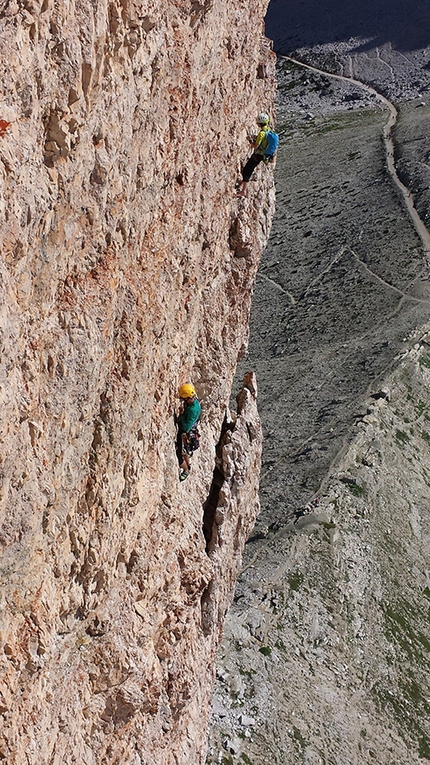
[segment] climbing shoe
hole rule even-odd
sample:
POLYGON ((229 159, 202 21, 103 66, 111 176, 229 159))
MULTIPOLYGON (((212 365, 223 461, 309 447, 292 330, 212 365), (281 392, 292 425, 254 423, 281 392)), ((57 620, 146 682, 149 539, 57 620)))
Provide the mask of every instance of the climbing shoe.
POLYGON ((179 478, 181 482, 185 481, 188 476, 189 476, 189 472, 182 470, 180 474, 179 478))

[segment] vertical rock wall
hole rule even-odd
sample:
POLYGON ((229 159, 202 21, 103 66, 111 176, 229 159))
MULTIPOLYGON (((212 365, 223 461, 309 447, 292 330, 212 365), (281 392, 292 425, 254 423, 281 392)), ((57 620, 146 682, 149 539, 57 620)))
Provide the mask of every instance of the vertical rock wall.
POLYGON ((260 167, 248 200, 236 200, 234 188, 239 166, 250 150, 245 137, 260 109, 271 111, 274 88, 272 56, 261 26, 267 0, 230 3, 168 0, 137 2, 8 0, 0 15, 0 53, 3 75, 0 102, 0 398, 0 541, 1 545, 0 688, 0 758, 10 763, 101 763, 183 765, 203 762, 208 701, 212 682, 212 661, 246 535, 255 517, 261 436, 252 377, 241 395, 238 416, 224 419, 237 356, 246 343, 251 291, 259 256, 267 236, 273 202, 271 172, 260 167), (187 483, 179 485, 175 447, 174 407, 177 385, 192 378, 203 403, 202 444, 187 483))

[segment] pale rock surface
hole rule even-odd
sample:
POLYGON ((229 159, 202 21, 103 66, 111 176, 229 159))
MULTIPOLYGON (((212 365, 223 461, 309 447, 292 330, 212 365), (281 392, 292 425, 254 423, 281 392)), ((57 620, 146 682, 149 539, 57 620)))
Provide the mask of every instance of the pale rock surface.
POLYGON ((0 758, 12 765, 52 763, 188 765, 204 761, 207 711, 213 676, 213 659, 247 534, 258 510, 257 487, 262 438, 251 377, 240 396, 238 415, 223 422, 238 354, 246 347, 249 306, 259 255, 266 240, 274 201, 271 171, 259 167, 247 201, 235 199, 238 168, 249 152, 246 136, 261 108, 271 112, 274 92, 273 55, 261 29, 267 0, 244 2, 74 2, 57 4, 47 0, 5 2, 0 23, 0 54, 3 74, 0 104, 0 270, 1 523, 0 758), (191 477, 182 485, 178 482, 174 416, 177 386, 189 378, 195 383, 203 405, 201 450, 194 456, 191 477))

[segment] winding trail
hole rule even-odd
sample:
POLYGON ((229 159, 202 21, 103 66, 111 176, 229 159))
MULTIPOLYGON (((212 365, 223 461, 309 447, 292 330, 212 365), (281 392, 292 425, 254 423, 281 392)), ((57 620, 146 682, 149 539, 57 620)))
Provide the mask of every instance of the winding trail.
POLYGON ((374 96, 389 109, 389 118, 383 130, 383 136, 386 153, 388 171, 401 194, 414 226, 422 242, 426 261, 426 272, 416 282, 430 281, 430 233, 421 219, 414 205, 414 198, 411 192, 401 181, 397 174, 394 159, 394 144, 392 134, 392 130, 397 120, 398 113, 393 103, 371 86, 350 76, 338 75, 302 62, 289 56, 279 56, 279 58, 290 61, 294 64, 330 78, 356 85, 374 96))
POLYGON ((294 297, 290 292, 286 290, 274 280, 267 276, 263 273, 260 272, 258 277, 262 278, 272 285, 277 289, 282 292, 282 293, 287 295, 290 301, 291 305, 295 305, 296 301, 294 297))
MULTIPOLYGON (((392 129, 403 114, 389 100, 352 76, 333 75, 285 56, 281 57, 298 65, 372 93, 373 106, 361 120, 359 112, 332 116, 332 88, 328 89, 328 113, 303 130, 298 108, 307 108, 306 95, 313 92, 313 81, 290 94, 289 79, 281 80, 279 103, 288 138, 280 147, 277 171, 278 213, 258 276, 251 319, 250 350, 241 369, 255 368, 259 382, 259 408, 265 431, 265 449, 260 477, 261 515, 247 545, 234 603, 226 620, 216 698, 221 712, 216 718, 218 740, 210 763, 222 757, 223 742, 237 733, 237 709, 231 708, 231 699, 243 691, 244 708, 263 721, 245 745, 252 760, 277 763, 302 761, 305 742, 307 756, 344 763, 346 745, 355 764, 365 759, 362 722, 379 685, 375 673, 386 636, 377 632, 386 617, 378 597, 366 599, 363 587, 379 586, 380 543, 391 569, 393 521, 392 499, 395 490, 405 531, 396 531, 403 554, 404 540, 411 538, 407 517, 418 540, 419 514, 409 503, 409 489, 419 468, 407 468, 399 484, 380 444, 377 424, 366 433, 367 424, 397 389, 386 375, 398 365, 402 354, 426 338, 419 336, 428 321, 430 301, 429 262, 430 234, 415 209, 413 197, 396 174, 392 129), (338 750, 333 742, 333 726, 338 725, 341 687, 347 687, 343 709, 357 712, 350 725, 338 750), (369 485, 367 516, 362 518, 353 498, 369 485), (351 678, 351 643, 357 648, 357 677, 351 678), (295 728, 302 699, 305 734, 295 728), (342 462, 356 436, 358 447, 342 462), (351 476, 359 475, 357 494, 351 476), (345 506, 337 487, 344 485, 345 506), (321 697, 320 686, 331 691, 321 697), (303 680, 310 677, 308 694, 303 680), (373 614, 364 613, 368 602, 373 614), (308 743, 312 731, 314 747, 308 743)), ((391 732, 384 708, 381 713, 380 761, 391 732)), ((406 136, 414 136, 420 112, 399 126, 406 136)), ((387 420, 380 429, 381 441, 390 427, 387 420)), ((401 753, 394 761, 410 761, 401 753)), ((345 71, 354 76, 352 61, 345 71)), ((424 404, 417 399, 418 413, 424 404)))
MULTIPOLYGON (((374 97, 382 105, 384 113, 388 109, 388 117, 382 129, 382 135, 386 157, 385 165, 390 183, 394 183, 400 193, 400 200, 422 244, 424 255, 418 254, 417 262, 418 270, 401 287, 380 274, 361 258, 353 244, 340 243, 328 262, 310 278, 303 291, 295 295, 290 292, 276 279, 259 271, 259 277, 288 297, 290 306, 297 309, 297 315, 305 315, 306 301, 313 288, 321 283, 326 275, 345 258, 352 258, 362 274, 370 280, 379 284, 383 290, 391 292, 396 301, 391 310, 387 311, 384 320, 393 325, 404 309, 410 310, 410 306, 421 306, 426 309, 430 304, 430 234, 414 206, 414 199, 410 191, 398 177, 394 159, 394 145, 392 132, 398 117, 397 109, 388 99, 371 86, 352 76, 344 74, 334 74, 297 60, 289 56, 278 57, 320 75, 338 80, 363 89, 374 97)), ((319 357, 322 368, 318 379, 306 383, 305 394, 283 410, 284 423, 294 422, 296 437, 295 444, 282 447, 277 454, 272 450, 260 477, 261 485, 267 487, 267 496, 271 496, 271 485, 276 486, 279 481, 278 470, 284 464, 294 464, 308 445, 314 441, 322 450, 327 449, 317 410, 315 422, 309 422, 306 428, 300 433, 300 418, 304 408, 314 405, 317 399, 316 409, 322 406, 329 407, 337 396, 339 373, 343 378, 348 365, 353 365, 356 355, 362 353, 366 343, 373 335, 376 329, 373 325, 352 339, 340 350, 336 343, 319 357), (322 395, 325 389, 336 391, 328 397, 322 395)), ((349 430, 343 437, 333 454, 319 483, 313 492, 313 497, 320 495, 329 479, 331 471, 349 446, 349 430)), ((365 397, 370 396, 377 392, 385 375, 391 370, 396 362, 396 353, 370 375, 365 390, 365 397)), ((305 207, 297 211, 306 217, 308 212, 307 195, 312 199, 313 190, 306 186, 295 190, 301 205, 305 197, 305 207)), ((373 205, 378 197, 373 195, 373 205)), ((270 519, 273 510, 268 510, 270 519)), ((351 61, 349 69, 353 73, 351 61)), ((308 372, 305 368, 305 380, 308 372)), ((329 428, 330 434, 335 428, 329 428)), ((305 468, 303 475, 307 475, 305 468)))

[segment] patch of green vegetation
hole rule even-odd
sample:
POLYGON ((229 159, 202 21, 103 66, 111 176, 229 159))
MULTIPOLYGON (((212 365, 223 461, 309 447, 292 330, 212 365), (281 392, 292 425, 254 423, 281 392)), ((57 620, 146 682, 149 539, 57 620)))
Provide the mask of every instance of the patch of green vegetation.
POLYGON ((430 369, 430 357, 428 354, 424 354, 420 357, 419 361, 420 365, 426 368, 430 369))
POLYGON ((302 584, 304 580, 304 575, 299 571, 295 571, 288 574, 287 579, 289 585, 292 590, 297 591, 302 584))
POLYGON ((421 437, 426 441, 429 443, 430 443, 430 435, 426 432, 425 431, 421 431, 421 437))
POLYGON ((421 416, 423 414, 426 407, 426 404, 420 400, 419 400, 417 406, 416 404, 415 410, 417 418, 421 416))
POLYGON ((381 711, 386 717, 388 709, 392 713, 398 725, 401 734, 406 732, 416 740, 418 745, 424 734, 419 723, 420 718, 416 709, 413 715, 410 709, 410 703, 405 696, 387 690, 380 686, 374 686, 372 691, 379 705, 381 711))
POLYGON ((365 494, 365 488, 358 484, 355 479, 345 476, 340 478, 341 482, 346 485, 351 493, 356 497, 361 497, 365 494))
POLYGON ((270 656, 272 651, 271 647, 269 646, 262 646, 259 650, 259 652, 263 654, 265 656, 270 656))
POLYGON ((361 497, 364 495, 365 491, 363 487, 355 483, 348 483, 347 485, 350 492, 356 497, 361 497))
POLYGON ((407 424, 411 422, 410 418, 406 416, 403 419, 403 421, 407 424))
POLYGON ((427 719, 427 713, 429 709, 429 705, 425 697, 421 688, 413 678, 409 678, 406 682, 400 684, 400 688, 404 697, 411 700, 413 702, 415 709, 422 707, 427 719))
POLYGON ((291 738, 298 742, 302 749, 304 750, 306 746, 306 741, 302 735, 298 728, 293 725, 292 728, 293 732, 289 734, 291 738))
POLYGON ((396 605, 397 607, 387 604, 384 609, 386 618, 386 624, 385 633, 388 640, 393 641, 402 648, 404 652, 412 662, 420 662, 423 656, 422 649, 427 653, 430 651, 430 642, 426 636, 418 629, 412 627, 412 623, 416 624, 417 616, 416 609, 406 603, 396 605))
POLYGON ((279 59, 277 62, 276 67, 278 69, 282 72, 282 71, 303 73, 303 69, 300 65, 295 63, 295 62, 283 59, 279 59))
POLYGON ((425 758, 430 760, 430 742, 428 738, 427 737, 423 737, 418 741, 419 747, 419 755, 421 758, 425 758))
POLYGON ((248 756, 244 753, 242 753, 240 757, 240 758, 245 764, 246 765, 253 765, 252 762, 248 756))
POLYGON ((250 678, 252 678, 255 673, 255 672, 253 669, 245 670, 241 667, 239 667, 238 670, 240 675, 243 676, 250 678))
POLYGON ((423 591, 424 596, 429 600, 430 600, 430 591, 429 587, 425 587, 423 591))
POLYGON ((302 83, 298 80, 290 80, 289 82, 281 81, 279 88, 280 92, 288 91, 302 85, 302 83))
POLYGON ((331 122, 327 122, 316 126, 315 133, 318 135, 323 135, 338 131, 344 129, 344 125, 333 121, 331 122))
POLYGON ((408 434, 403 431, 396 429, 395 434, 396 439, 399 443, 403 445, 409 442, 410 440, 408 434))
POLYGON ((430 487, 430 478, 429 478, 427 473, 423 471, 423 475, 426 485, 430 487))

